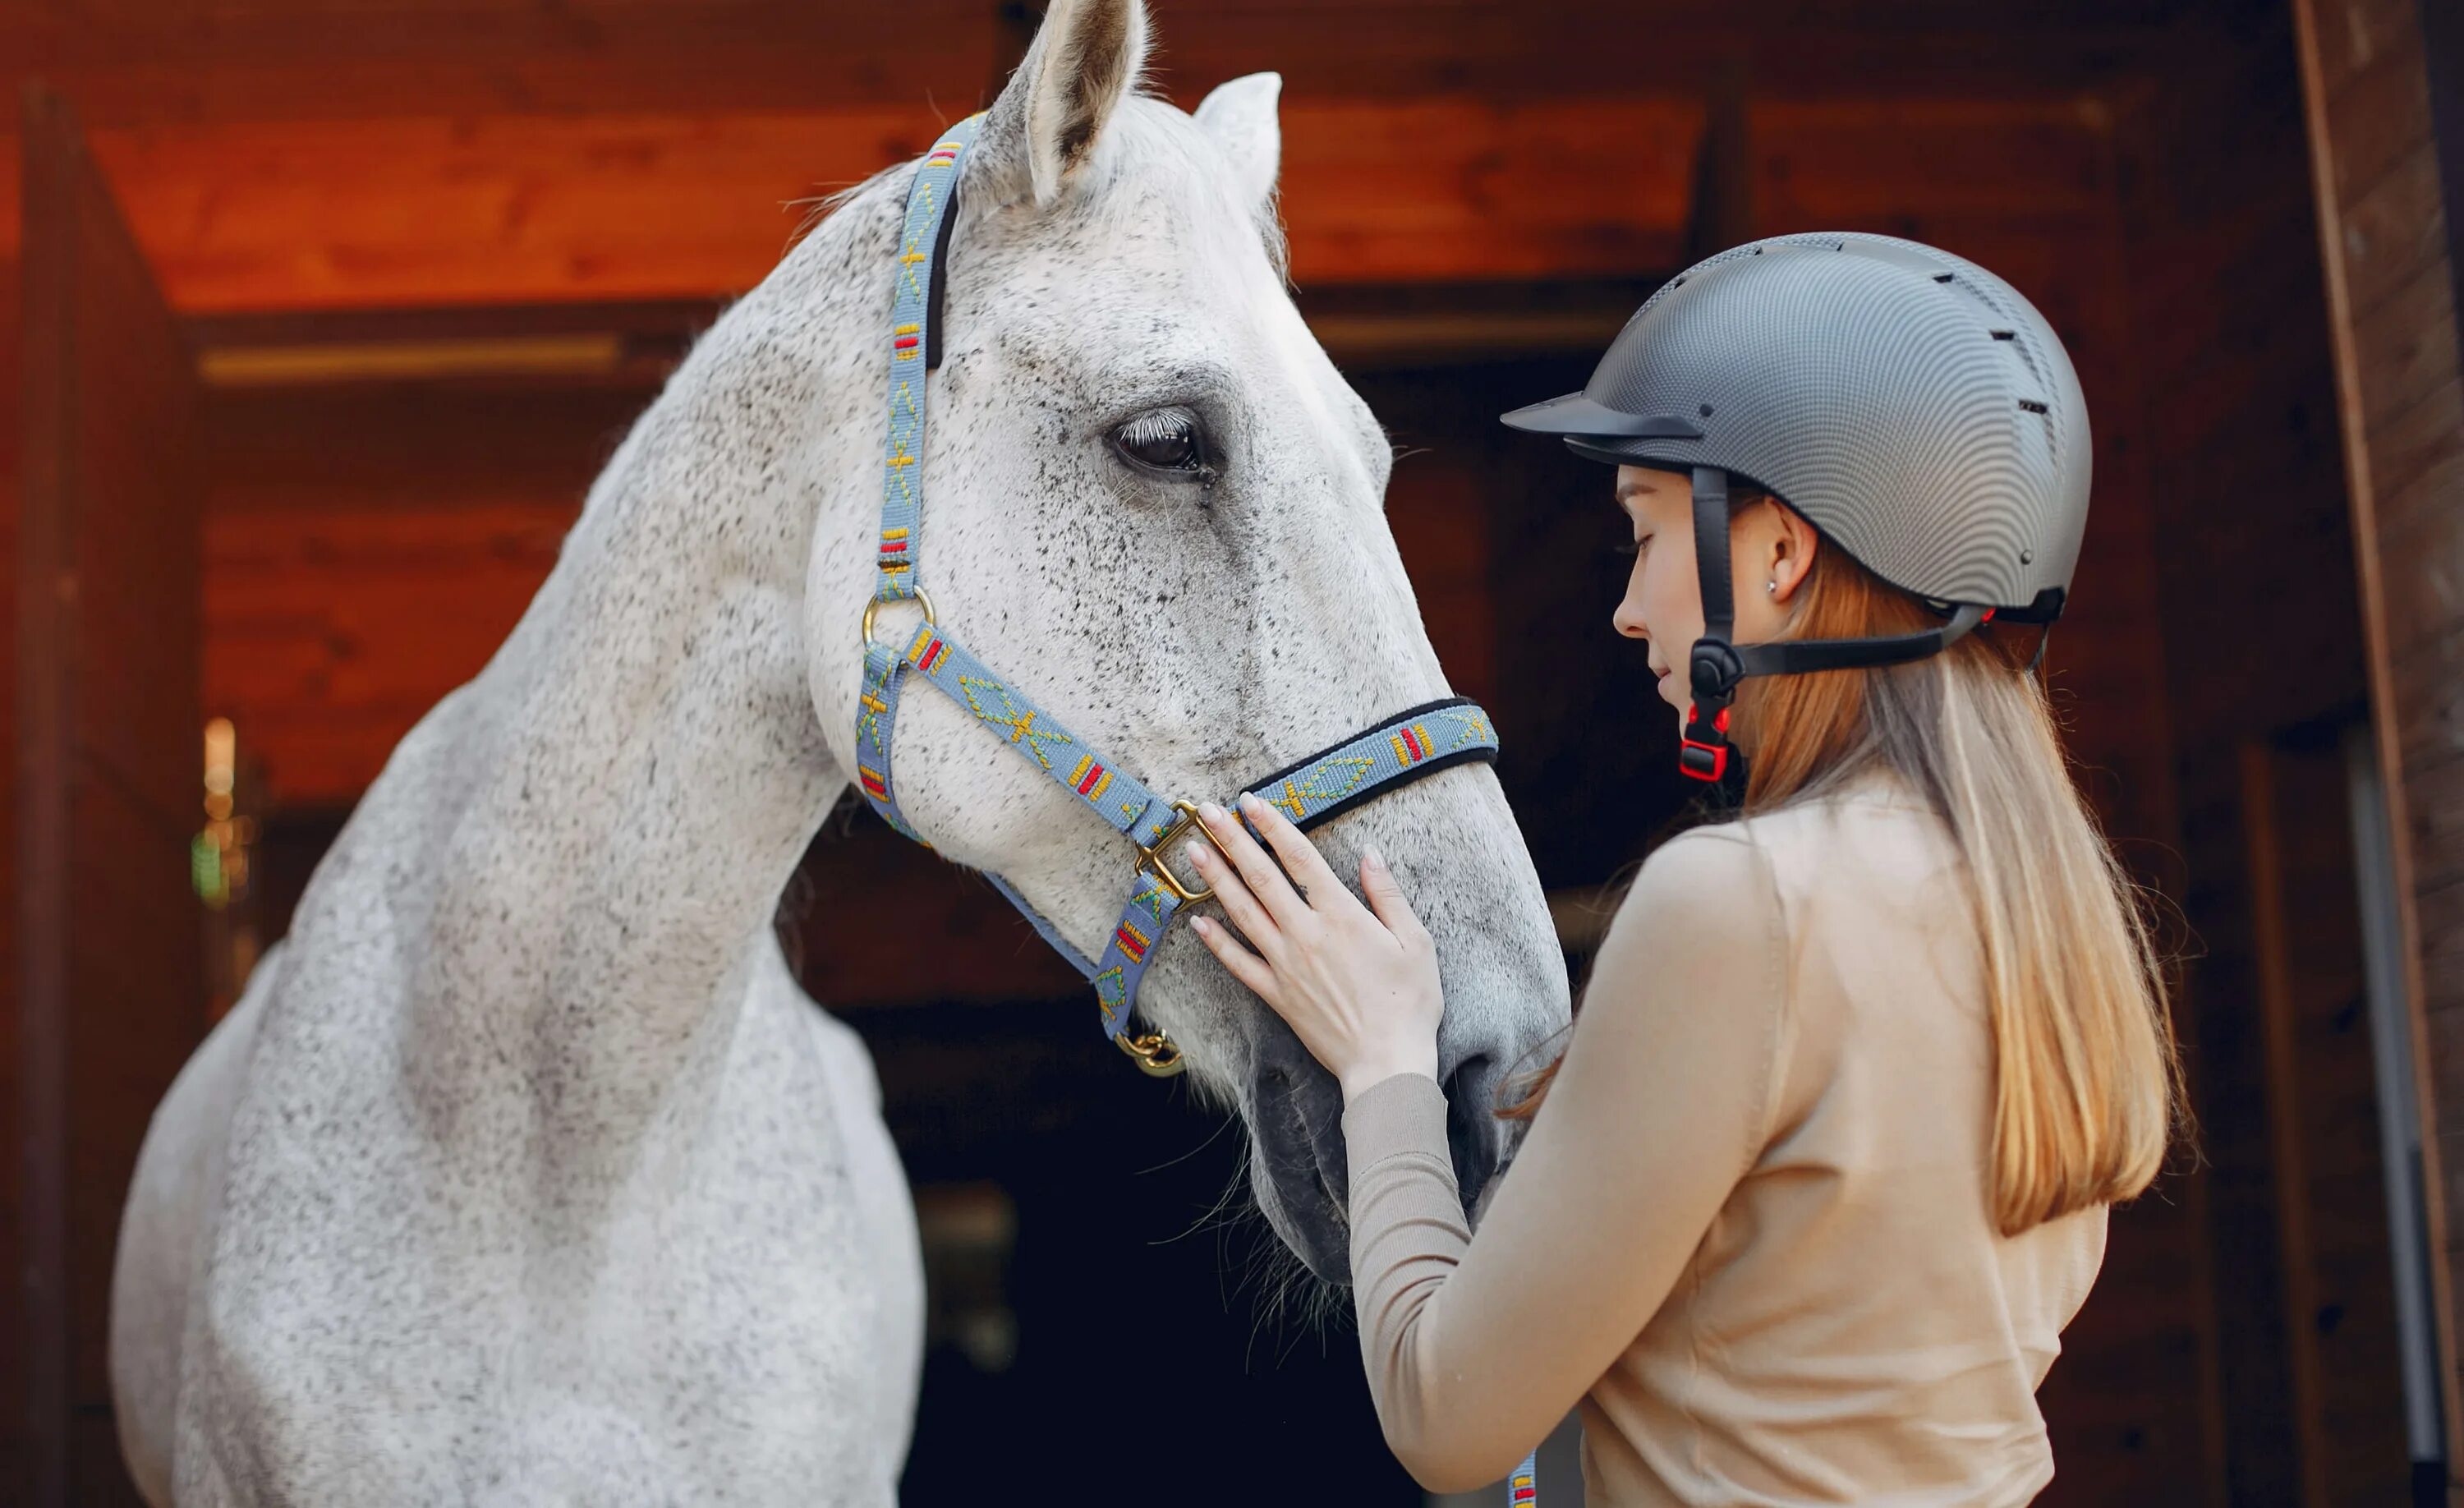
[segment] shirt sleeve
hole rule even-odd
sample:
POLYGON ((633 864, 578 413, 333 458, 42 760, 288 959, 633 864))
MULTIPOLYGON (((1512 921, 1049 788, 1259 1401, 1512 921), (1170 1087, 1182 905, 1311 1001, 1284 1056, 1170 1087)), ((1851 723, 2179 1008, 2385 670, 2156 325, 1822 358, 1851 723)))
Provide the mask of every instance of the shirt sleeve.
POLYGON ((1696 830, 1663 846, 1643 867, 1605 937, 1560 1072, 1475 1236, 1468 1230, 1447 1151, 1445 1101, 1434 1081, 1407 1073, 1371 1086, 1346 1109, 1353 1285, 1367 1375, 1386 1439, 1401 1462, 1431 1491, 1464 1491, 1503 1477, 1603 1375, 1664 1303, 1723 1204, 1767 1143, 1777 1082, 1788 966, 1781 914, 1766 857, 1738 828, 1696 830))

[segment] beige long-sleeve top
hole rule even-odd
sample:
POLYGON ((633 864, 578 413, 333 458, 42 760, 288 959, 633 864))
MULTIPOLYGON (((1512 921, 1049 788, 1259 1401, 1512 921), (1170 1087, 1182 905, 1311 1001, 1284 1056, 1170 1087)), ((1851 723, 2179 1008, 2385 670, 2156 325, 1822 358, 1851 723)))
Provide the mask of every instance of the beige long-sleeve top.
POLYGON ((1367 1372, 1389 1444, 1424 1486, 1459 1491, 1499 1478, 1579 1400, 1592 1504, 2013 1504, 2035 1497, 2055 1469, 2034 1395, 2102 1259, 2106 1213, 2097 1208, 2004 1239, 1988 1205, 1991 1055, 1978 943, 1955 849, 1938 820, 1895 786, 1869 782, 1851 794, 1680 837, 1647 862, 1604 940, 1560 1074, 1473 1238, 1448 1162, 1443 1096, 1428 1078, 1401 1075, 1367 1089, 1348 1109, 1353 1278, 1367 1372))

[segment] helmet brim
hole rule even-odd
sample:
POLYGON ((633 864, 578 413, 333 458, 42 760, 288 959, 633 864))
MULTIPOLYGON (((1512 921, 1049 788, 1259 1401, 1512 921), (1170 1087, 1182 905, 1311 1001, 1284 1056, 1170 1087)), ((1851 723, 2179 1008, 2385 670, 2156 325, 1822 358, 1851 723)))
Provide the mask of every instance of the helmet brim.
POLYGON ((1578 391, 1502 414, 1501 423, 1526 432, 1589 440, 1701 439, 1702 431, 1692 420, 1674 414, 1634 414, 1612 408, 1578 391))

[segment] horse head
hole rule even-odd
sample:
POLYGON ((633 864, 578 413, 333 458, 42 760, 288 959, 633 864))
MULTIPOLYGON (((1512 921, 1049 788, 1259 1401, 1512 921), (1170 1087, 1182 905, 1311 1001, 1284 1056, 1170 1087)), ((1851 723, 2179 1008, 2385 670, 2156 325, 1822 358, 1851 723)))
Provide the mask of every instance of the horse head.
MULTIPOLYGON (((962 164, 923 451, 920 563, 943 623, 1086 742, 1111 752, 1156 792, 1221 800, 1265 773, 1448 689, 1382 511, 1393 451, 1380 426, 1313 339, 1287 292, 1274 205, 1280 145, 1274 75, 1232 80, 1190 115, 1136 92, 1148 29, 1137 0, 1058 0, 962 164)), ((1533 867, 1492 772, 1466 762, 1359 807, 1316 831, 1337 873, 1351 876, 1374 841, 1438 942, 1447 999, 1440 1060, 1454 1108, 1450 1140, 1464 1199, 1474 1199, 1506 1152, 1507 1127, 1494 1116, 1502 1082, 1569 1019, 1566 973, 1533 867)), ((1340 1091, 1279 1019, 1176 927, 1157 941, 1137 1008, 1182 1046, 1197 1084, 1242 1112, 1251 1134, 1254 1191, 1273 1228, 1323 1278, 1348 1273, 1340 1091)), ((1132 848, 950 699, 911 692, 899 710, 894 756, 900 807, 943 857, 1001 875, 1089 957, 1098 954, 1131 884, 1132 848)), ((806 593, 814 697, 835 757, 853 770, 860 667, 856 615, 869 595, 882 425, 876 385, 837 434, 806 593)), ((840 209, 876 228, 908 179, 898 168, 840 209)), ((878 305, 886 315, 896 247, 888 234, 869 242, 878 305)))

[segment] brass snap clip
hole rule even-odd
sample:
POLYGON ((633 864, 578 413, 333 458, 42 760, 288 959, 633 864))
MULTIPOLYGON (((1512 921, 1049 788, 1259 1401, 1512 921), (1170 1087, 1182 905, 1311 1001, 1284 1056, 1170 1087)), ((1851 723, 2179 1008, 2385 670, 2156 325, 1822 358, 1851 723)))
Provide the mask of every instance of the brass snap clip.
POLYGON ((1185 1057, 1160 1029, 1144 1035, 1133 1035, 1127 1029, 1112 1038, 1122 1051, 1133 1059, 1141 1073, 1151 1078, 1169 1079, 1180 1075, 1187 1067, 1185 1057))

